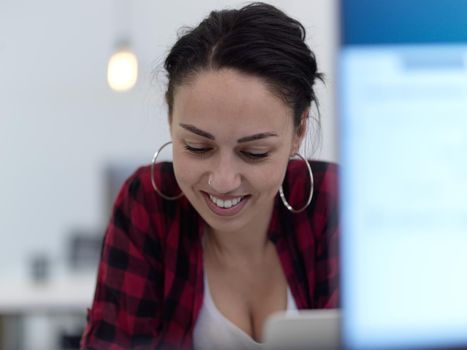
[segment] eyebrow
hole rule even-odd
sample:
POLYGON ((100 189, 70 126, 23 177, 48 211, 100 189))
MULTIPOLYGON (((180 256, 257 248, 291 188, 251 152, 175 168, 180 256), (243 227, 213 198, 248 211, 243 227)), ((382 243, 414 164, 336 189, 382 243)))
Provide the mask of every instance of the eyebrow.
POLYGON ((249 136, 243 137, 237 140, 238 143, 250 142, 251 141, 262 139, 270 137, 277 137, 278 135, 274 133, 270 132, 263 132, 265 133, 260 133, 249 136))
POLYGON ((215 140, 215 137, 211 134, 196 127, 192 125, 180 123, 179 125, 185 129, 193 133, 203 137, 207 138, 211 140, 215 140))
MULTIPOLYGON (((248 136, 243 137, 237 140, 237 143, 243 143, 253 141, 270 137, 275 137, 279 136, 275 133, 271 132, 262 132, 264 133, 260 133, 248 136)), ((211 140, 215 140, 215 137, 211 134, 196 127, 192 125, 180 123, 179 125, 183 128, 193 133, 211 140)))

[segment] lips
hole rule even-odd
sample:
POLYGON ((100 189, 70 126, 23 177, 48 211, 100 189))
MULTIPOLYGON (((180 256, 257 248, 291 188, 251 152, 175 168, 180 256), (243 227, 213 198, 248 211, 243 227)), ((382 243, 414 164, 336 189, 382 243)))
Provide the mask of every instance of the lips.
POLYGON ((215 214, 223 216, 231 216, 236 214, 244 207, 248 200, 249 196, 241 196, 233 197, 233 196, 226 198, 220 198, 208 193, 203 192, 206 201, 208 206, 215 214))

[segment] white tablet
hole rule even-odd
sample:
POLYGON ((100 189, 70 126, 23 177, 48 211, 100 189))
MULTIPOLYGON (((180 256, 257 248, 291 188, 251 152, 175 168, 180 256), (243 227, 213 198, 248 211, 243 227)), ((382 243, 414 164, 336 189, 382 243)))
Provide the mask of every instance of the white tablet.
POLYGON ((295 314, 277 313, 270 317, 265 324, 264 333, 264 340, 265 348, 269 350, 277 350, 281 349, 294 350, 308 349, 306 350, 321 349, 340 349, 340 311, 336 309, 326 309, 324 310, 304 310, 295 314))

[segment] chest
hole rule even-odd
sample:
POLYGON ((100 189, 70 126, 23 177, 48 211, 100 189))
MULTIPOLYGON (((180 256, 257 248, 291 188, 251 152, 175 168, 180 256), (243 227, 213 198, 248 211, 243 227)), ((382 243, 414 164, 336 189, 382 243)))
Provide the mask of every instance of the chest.
POLYGON ((207 259, 205 263, 205 269, 208 291, 215 306, 224 317, 256 341, 260 342, 262 338, 262 332, 265 321, 272 314, 278 311, 283 311, 287 309, 287 281, 277 255, 272 255, 267 260, 260 264, 250 264, 246 262, 224 267, 214 264, 207 259))

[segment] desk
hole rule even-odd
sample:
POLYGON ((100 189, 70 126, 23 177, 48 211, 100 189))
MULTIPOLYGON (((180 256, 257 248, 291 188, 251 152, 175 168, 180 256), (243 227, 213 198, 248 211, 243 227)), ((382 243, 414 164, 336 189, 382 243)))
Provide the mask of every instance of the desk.
POLYGON ((59 338, 62 333, 77 333, 85 324, 86 309, 91 306, 95 287, 95 273, 86 273, 84 274, 72 274, 43 283, 32 283, 32 281, 14 281, 2 285, 0 289, 0 315, 2 319, 3 334, 0 334, 0 349, 22 349, 49 350, 60 349, 59 338))
POLYGON ((95 287, 95 274, 86 274, 84 275, 72 276, 43 283, 33 283, 29 281, 19 282, 3 285, 0 289, 0 314, 18 314, 36 312, 61 311, 82 311, 89 307, 92 301, 95 287))

